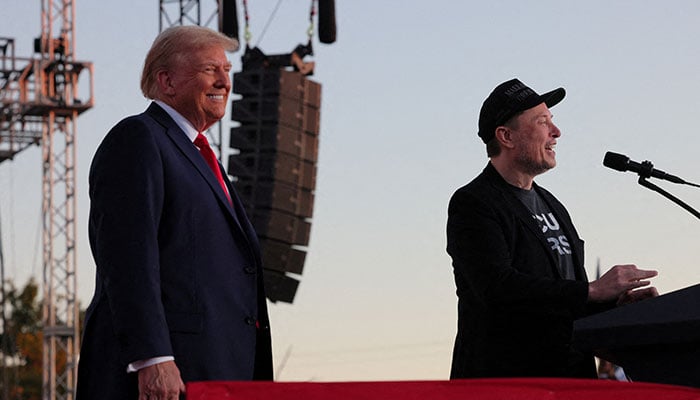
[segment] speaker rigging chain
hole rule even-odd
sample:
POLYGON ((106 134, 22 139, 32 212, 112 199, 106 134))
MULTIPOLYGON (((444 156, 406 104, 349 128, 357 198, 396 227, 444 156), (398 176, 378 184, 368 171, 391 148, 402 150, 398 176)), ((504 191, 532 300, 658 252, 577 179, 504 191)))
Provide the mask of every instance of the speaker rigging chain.
POLYGON ((315 29, 314 22, 314 18, 316 14, 316 4, 317 0, 311 0, 310 10, 309 21, 309 26, 307 30, 307 32, 309 43, 311 43, 313 35, 315 29))
POLYGON ((246 48, 250 42, 252 35, 249 28, 250 27, 249 23, 249 19, 248 6, 247 0, 243 0, 244 16, 245 22, 244 33, 244 37, 246 44, 246 48))

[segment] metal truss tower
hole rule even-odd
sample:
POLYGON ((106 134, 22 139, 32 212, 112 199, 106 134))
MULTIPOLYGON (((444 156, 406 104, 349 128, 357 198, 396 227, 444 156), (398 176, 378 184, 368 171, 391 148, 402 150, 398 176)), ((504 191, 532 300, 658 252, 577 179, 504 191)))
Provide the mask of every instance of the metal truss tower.
MULTIPOLYGON (((221 0, 208 0, 204 6, 200 0, 159 0, 160 19, 159 22, 159 33, 172 26, 187 25, 195 25, 208 27, 216 30, 220 30, 223 24, 222 15, 221 10, 228 8, 229 1, 221 0)), ((223 136, 223 125, 221 120, 205 133, 211 146, 214 150, 220 160, 224 159, 223 136)))
POLYGON ((219 18, 219 9, 223 7, 223 0, 209 0, 208 5, 203 7, 200 0, 159 0, 160 15, 159 32, 171 26, 184 25, 195 25, 211 27, 211 24, 215 22, 220 24, 219 18), (203 19, 203 12, 205 17, 203 19))
POLYGON ((15 58, 13 39, 0 38, 0 162, 13 159, 14 155, 34 144, 40 144, 42 149, 43 281, 43 308, 42 312, 43 332, 43 399, 73 399, 75 394, 79 345, 79 307, 77 299, 76 254, 76 233, 75 216, 76 204, 75 145, 77 116, 93 106, 93 63, 75 61, 75 2, 71 0, 41 0, 41 35, 34 43, 35 56, 31 58, 15 58), (89 79, 89 87, 81 92, 78 83, 89 79))

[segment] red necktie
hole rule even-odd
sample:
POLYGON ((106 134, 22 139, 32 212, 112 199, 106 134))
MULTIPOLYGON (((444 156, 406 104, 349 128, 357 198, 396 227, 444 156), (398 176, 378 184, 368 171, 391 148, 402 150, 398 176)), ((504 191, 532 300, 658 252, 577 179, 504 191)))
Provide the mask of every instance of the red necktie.
POLYGON ((212 171, 215 175, 219 183, 227 197, 230 203, 232 202, 230 195, 226 186, 216 157, 208 142, 207 138, 200 132, 194 141, 194 144, 198 147, 201 154, 212 171))

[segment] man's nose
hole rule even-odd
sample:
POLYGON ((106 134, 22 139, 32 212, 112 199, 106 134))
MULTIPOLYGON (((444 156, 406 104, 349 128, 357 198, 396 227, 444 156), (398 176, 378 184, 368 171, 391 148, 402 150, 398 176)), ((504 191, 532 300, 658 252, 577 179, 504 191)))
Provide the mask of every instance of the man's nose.
POLYGON ((553 137, 559 137, 561 136, 561 132, 558 127, 554 124, 552 122, 551 127, 551 133, 553 137))

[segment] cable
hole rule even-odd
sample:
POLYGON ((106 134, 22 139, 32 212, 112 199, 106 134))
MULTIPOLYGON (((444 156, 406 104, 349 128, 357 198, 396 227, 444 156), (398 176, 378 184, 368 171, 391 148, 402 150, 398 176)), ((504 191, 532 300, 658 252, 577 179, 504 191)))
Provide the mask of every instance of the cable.
POLYGON ((2 227, 1 208, 0 210, 0 303, 0 316, 2 323, 2 340, 0 344, 1 354, 0 366, 2 374, 3 398, 9 398, 9 383, 7 367, 5 361, 7 357, 11 353, 9 350, 9 335, 6 315, 6 303, 5 278, 2 233, 2 227))
POLYGON ((258 42, 256 43, 256 47, 258 47, 260 42, 264 36, 268 28, 275 16, 282 2, 282 0, 278 0, 277 4, 275 8, 270 15, 260 35, 258 42))

